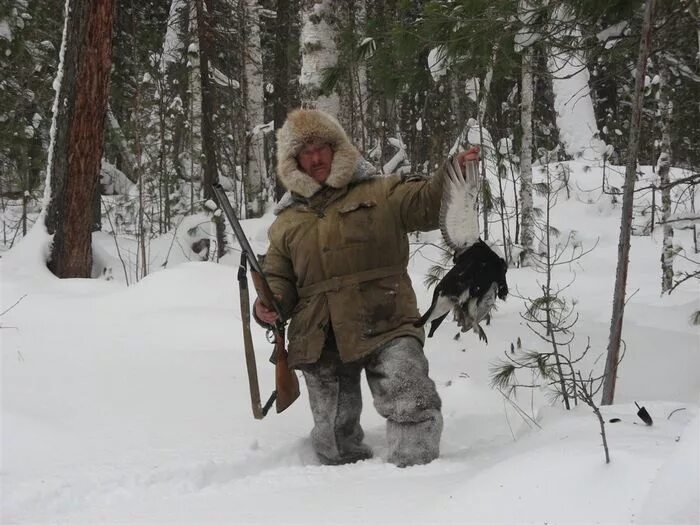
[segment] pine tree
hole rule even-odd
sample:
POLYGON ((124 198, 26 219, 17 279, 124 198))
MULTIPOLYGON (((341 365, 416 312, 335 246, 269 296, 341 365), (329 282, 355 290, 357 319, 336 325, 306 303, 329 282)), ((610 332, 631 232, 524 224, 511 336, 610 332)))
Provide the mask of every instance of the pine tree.
POLYGON ((645 16, 640 43, 635 83, 635 91, 632 103, 633 114, 630 130, 628 156, 626 171, 617 266, 610 333, 605 370, 605 379, 603 387, 602 404, 608 405, 613 403, 617 376, 617 368, 619 360, 629 259, 632 212, 637 163, 637 152, 639 148, 639 135, 643 105, 643 99, 644 79, 648 55, 651 47, 651 39, 654 16, 655 0, 646 0, 645 16))
POLYGON ((49 263, 50 270, 59 277, 90 277, 92 265, 92 251, 91 232, 94 198, 99 176, 103 146, 104 126, 107 104, 112 45, 112 33, 115 4, 110 0, 69 0, 66 5, 66 23, 62 46, 62 55, 56 99, 54 103, 54 123, 46 186, 50 189, 50 199, 46 204, 46 225, 48 232, 54 235, 49 263))

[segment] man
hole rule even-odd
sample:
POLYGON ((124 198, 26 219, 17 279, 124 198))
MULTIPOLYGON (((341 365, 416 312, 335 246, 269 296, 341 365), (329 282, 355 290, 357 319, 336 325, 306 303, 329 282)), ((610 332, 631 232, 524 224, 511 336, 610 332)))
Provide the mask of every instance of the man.
MULTIPOLYGON (((428 374, 428 363, 423 352, 424 330, 413 326, 419 315, 407 268, 409 252, 408 232, 437 228, 442 189, 442 175, 429 178, 372 177, 363 170, 359 155, 336 119, 319 110, 295 110, 277 133, 277 173, 288 192, 278 205, 277 216, 268 233, 270 242, 263 268, 272 290, 277 294, 284 314, 292 319, 289 328, 289 366, 300 369, 304 374, 315 425, 311 434, 314 449, 322 464, 342 464, 372 458, 372 451, 364 442, 360 419, 362 406, 360 379, 364 368, 377 411, 387 419, 388 461, 401 467, 428 463, 438 457, 442 426, 441 401, 428 374)), ((262 325, 275 323, 276 313, 255 302, 255 316, 262 325)), ((477 152, 467 152, 475 159, 477 152)))

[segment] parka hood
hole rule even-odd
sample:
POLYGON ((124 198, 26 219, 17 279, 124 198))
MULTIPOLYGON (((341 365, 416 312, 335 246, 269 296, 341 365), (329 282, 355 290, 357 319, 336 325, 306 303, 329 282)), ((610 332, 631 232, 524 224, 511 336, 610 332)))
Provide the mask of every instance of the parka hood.
POLYGON ((310 142, 320 141, 329 143, 334 151, 334 155, 330 173, 325 184, 335 188, 341 188, 349 184, 354 175, 360 155, 356 148, 352 144, 343 129, 335 118, 321 110, 309 109, 296 109, 289 114, 285 123, 277 132, 277 175, 284 186, 292 192, 308 198, 320 190, 322 186, 310 176, 300 170, 296 157, 304 145, 310 142))

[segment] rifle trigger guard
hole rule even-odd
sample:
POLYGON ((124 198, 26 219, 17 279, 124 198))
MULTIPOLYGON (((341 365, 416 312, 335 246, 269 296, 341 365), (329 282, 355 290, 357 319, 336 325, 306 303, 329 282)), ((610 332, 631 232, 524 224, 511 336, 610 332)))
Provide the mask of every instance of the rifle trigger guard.
POLYGON ((270 329, 266 330, 266 337, 267 341, 271 344, 275 344, 276 340, 276 336, 274 331, 273 329, 270 329))

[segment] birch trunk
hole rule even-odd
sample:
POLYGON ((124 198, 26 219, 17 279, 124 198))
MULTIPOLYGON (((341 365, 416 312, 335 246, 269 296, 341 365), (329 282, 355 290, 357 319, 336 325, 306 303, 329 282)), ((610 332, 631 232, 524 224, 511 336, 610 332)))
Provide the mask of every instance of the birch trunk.
POLYGON ((319 109, 337 117, 340 112, 340 103, 337 91, 326 95, 321 94, 321 88, 324 72, 329 68, 336 68, 338 60, 338 52, 336 44, 337 22, 335 14, 338 6, 330 0, 302 0, 302 17, 301 46, 302 60, 300 82, 302 106, 319 109))
POLYGON ((521 115, 522 139, 521 145, 520 160, 521 179, 520 183, 521 219, 520 238, 523 249, 523 265, 529 265, 531 255, 533 251, 534 233, 534 222, 532 184, 532 122, 533 100, 532 47, 527 47, 522 50, 521 115))
POLYGON ((620 232, 618 248, 618 258, 613 300, 611 324, 603 388, 602 401, 603 406, 613 404, 620 350, 624 311, 627 276, 629 261, 630 241, 634 193, 643 101, 644 81, 648 56, 651 45, 652 24, 655 0, 646 0, 645 14, 636 71, 634 99, 632 101, 632 119, 630 129, 628 155, 626 169, 620 232))
POLYGON ((660 79, 658 108, 661 119, 661 130, 662 136, 660 153, 657 164, 657 169, 661 186, 661 205, 663 236, 663 245, 661 257, 662 283, 662 294, 670 291, 673 285, 673 260, 674 256, 673 247, 673 239, 674 233, 673 226, 668 221, 671 214, 671 188, 668 186, 670 182, 671 150, 671 131, 673 108, 673 103, 670 99, 669 71, 668 67, 664 65, 661 70, 660 79))
POLYGON ((267 172, 264 147, 264 135, 260 128, 264 123, 264 98, 262 52, 260 36, 260 7, 257 0, 245 0, 245 6, 246 49, 244 54, 247 134, 246 132, 246 150, 245 183, 246 217, 259 217, 264 211, 263 207, 265 183, 267 172))
MULTIPOLYGON (((486 171, 487 154, 491 156, 492 152, 485 151, 483 136, 483 125, 490 93, 494 65, 497 57, 499 46, 497 42, 493 49, 489 66, 485 74, 483 84, 483 89, 480 89, 476 86, 478 95, 478 105, 477 120, 479 128, 480 147, 482 160, 481 164, 482 190, 483 240, 488 242, 489 236, 488 213, 492 203, 488 202, 490 191, 486 171)), ((477 81, 475 77, 474 81, 476 85, 477 81)), ((505 246, 505 236, 503 240, 505 246)))
POLYGON ((45 223, 49 233, 54 235, 48 266, 55 275, 62 278, 80 277, 90 278, 92 268, 92 231, 95 197, 99 178, 104 141, 105 118, 109 91, 109 76, 112 59, 112 36, 115 14, 115 2, 111 0, 68 0, 61 56, 60 78, 54 106, 55 111, 47 177, 47 193, 50 197, 46 205, 45 223))
POLYGON ((121 157, 123 162, 119 167, 129 180, 136 184, 138 181, 134 173, 134 168, 136 164, 136 160, 128 145, 126 138, 116 117, 110 108, 108 108, 107 115, 107 124, 114 136, 114 141, 121 157))
POLYGON ((162 193, 161 205, 162 229, 167 232, 170 228, 172 216, 171 195, 178 182, 184 180, 186 171, 183 166, 182 157, 185 140, 184 134, 187 108, 183 107, 185 101, 189 102, 187 94, 187 66, 185 58, 185 43, 187 39, 189 6, 187 0, 171 0, 166 30, 163 40, 160 70, 163 80, 160 86, 159 107, 160 126, 161 130, 160 173, 162 193))
MULTIPOLYGON (((358 120, 359 126, 354 135, 357 144, 363 153, 369 148, 368 123, 368 81, 366 63, 364 58, 360 58, 355 74, 358 120)), ((367 22, 366 2, 360 2, 355 13, 355 22, 359 32, 364 32, 367 22)))
POLYGON ((197 181, 201 179, 202 137, 201 125, 202 113, 202 85, 200 65, 200 46, 198 28, 197 5, 202 0, 194 0, 190 7, 188 34, 190 39, 190 43, 187 50, 187 54, 189 97, 188 114, 186 120, 189 124, 189 149, 186 169, 189 181, 190 197, 190 214, 194 214, 195 186, 197 181))

